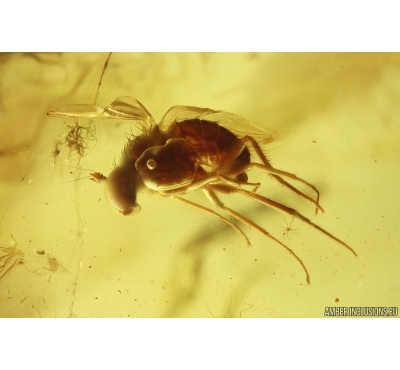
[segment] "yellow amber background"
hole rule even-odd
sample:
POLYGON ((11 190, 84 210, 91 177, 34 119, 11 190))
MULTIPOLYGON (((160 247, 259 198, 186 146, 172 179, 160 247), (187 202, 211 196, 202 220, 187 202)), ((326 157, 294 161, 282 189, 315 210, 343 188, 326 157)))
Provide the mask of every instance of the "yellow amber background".
MULTIPOLYGON (((239 115, 264 128, 278 131, 285 137, 276 147, 264 149, 275 167, 294 173, 318 187, 325 214, 314 215, 313 207, 257 170, 249 171, 250 182, 261 182, 260 193, 294 208, 351 246, 358 254, 358 259, 331 239, 297 219, 288 235, 285 229, 291 218, 240 196, 221 197, 225 203, 255 221, 296 252, 308 268, 312 284, 306 285, 304 273, 297 261, 276 243, 240 224, 253 243, 250 249, 236 232, 214 217, 173 200, 145 192, 137 195, 142 211, 135 216, 123 217, 112 210, 105 198, 103 186, 87 180, 88 171, 76 169, 79 160, 62 145, 56 153, 54 144, 66 134, 65 123, 72 125, 74 120, 46 117, 45 112, 67 104, 94 104, 100 79, 108 54, 86 53, 44 54, 1 54, 0 60, 0 317, 322 317, 326 306, 400 306, 399 242, 400 98, 400 54, 298 53, 113 53, 104 74, 97 100, 99 106, 106 106, 119 96, 130 95, 142 102, 157 122, 172 105, 190 105, 228 111, 239 115)), ((79 161, 80 167, 108 174, 119 159, 128 132, 140 133, 126 121, 94 121, 96 131, 85 154, 79 161)), ((211 205, 200 191, 187 197, 204 205, 211 205)))

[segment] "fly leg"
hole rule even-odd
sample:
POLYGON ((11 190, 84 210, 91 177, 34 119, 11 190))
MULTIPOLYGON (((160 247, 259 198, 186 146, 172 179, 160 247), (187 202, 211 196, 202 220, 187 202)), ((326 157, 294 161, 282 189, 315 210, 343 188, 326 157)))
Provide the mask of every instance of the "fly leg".
POLYGON ((280 170, 274 168, 269 161, 257 142, 252 136, 246 136, 241 138, 232 149, 230 155, 233 159, 237 157, 242 151, 248 142, 251 144, 263 164, 251 162, 247 165, 244 171, 249 169, 253 167, 257 167, 270 173, 272 177, 284 186, 315 205, 316 206, 315 213, 317 213, 318 209, 324 212, 323 208, 319 204, 319 191, 315 186, 304 180, 292 173, 280 170), (287 182, 281 177, 286 177, 304 184, 310 188, 315 192, 316 196, 316 200, 310 197, 287 182))
POLYGON ((316 207, 315 212, 317 214, 319 208, 323 213, 324 211, 319 204, 319 192, 315 186, 291 173, 273 168, 269 161, 264 154, 256 140, 250 136, 246 136, 241 139, 243 143, 250 142, 257 154, 263 163, 265 165, 263 166, 257 163, 250 163, 248 168, 254 167, 258 167, 264 169, 272 174, 273 177, 284 186, 297 194, 313 203, 316 207), (311 188, 316 194, 316 200, 311 198, 288 183, 279 176, 287 177, 300 182, 311 188))
POLYGON ((234 188, 226 185, 213 185, 212 188, 225 193, 238 193, 255 200, 269 207, 274 208, 301 220, 307 224, 313 227, 345 247, 347 249, 356 257, 358 257, 356 253, 352 248, 342 241, 327 231, 312 222, 297 211, 282 204, 274 201, 265 197, 243 189, 238 188, 234 188))
POLYGON ((273 240, 286 250, 290 254, 299 262, 303 269, 306 275, 307 284, 310 284, 310 279, 308 271, 303 262, 291 249, 270 234, 265 230, 255 223, 246 217, 225 206, 217 196, 214 190, 224 193, 228 193, 232 192, 235 193, 238 189, 229 186, 223 185, 209 185, 202 189, 210 200, 212 202, 217 206, 229 214, 233 217, 245 224, 255 229, 261 233, 265 236, 273 240))
POLYGON ((300 196, 314 204, 316 206, 315 210, 315 214, 317 214, 319 210, 324 212, 324 209, 320 206, 319 201, 319 192, 316 187, 302 179, 291 173, 273 168, 272 166, 268 166, 257 163, 249 163, 248 168, 255 167, 260 168, 269 172, 273 178, 286 187, 300 196), (281 176, 285 176, 303 183, 310 187, 315 191, 317 195, 317 199, 315 200, 310 197, 299 190, 277 175, 278 172, 281 176))
POLYGON ((201 210, 219 218, 230 226, 238 232, 246 241, 248 247, 252 246, 251 245, 250 241, 241 229, 233 223, 227 219, 210 209, 193 202, 187 200, 183 198, 172 196, 172 198, 181 202, 185 204, 201 210))

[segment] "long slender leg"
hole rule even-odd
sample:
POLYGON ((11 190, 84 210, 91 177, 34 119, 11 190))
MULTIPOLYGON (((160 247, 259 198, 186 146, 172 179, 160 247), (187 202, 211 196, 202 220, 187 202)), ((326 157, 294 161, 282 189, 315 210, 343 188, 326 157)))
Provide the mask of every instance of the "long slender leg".
POLYGON ((233 223, 227 219, 212 210, 208 208, 182 198, 174 196, 172 196, 172 198, 181 202, 188 205, 201 210, 219 218, 233 228, 242 236, 243 236, 246 241, 248 247, 252 246, 251 245, 250 241, 241 229, 233 223))
POLYGON ((247 167, 246 170, 252 167, 257 167, 262 169, 272 174, 273 177, 284 186, 315 205, 316 207, 315 213, 317 213, 318 209, 323 212, 322 208, 319 204, 319 192, 317 188, 313 185, 306 181, 298 177, 292 173, 280 170, 274 168, 266 157, 257 141, 251 136, 245 136, 238 141, 231 151, 230 156, 234 159, 239 155, 248 142, 252 145, 259 158, 263 164, 251 162, 247 167), (316 194, 316 201, 291 185, 281 178, 281 176, 289 178, 302 183, 312 189, 316 194))
POLYGON ((255 167, 259 168, 268 172, 271 173, 271 176, 284 186, 286 187, 300 196, 314 204, 316 206, 315 213, 318 214, 318 209, 324 212, 324 210, 319 204, 319 191, 311 184, 291 173, 285 171, 277 170, 275 168, 267 166, 257 163, 250 163, 247 168, 255 167), (285 176, 303 183, 312 188, 317 194, 317 200, 313 199, 296 188, 280 177, 275 173, 279 173, 281 176, 285 176))
POLYGON ((210 185, 211 188, 226 193, 238 193, 255 200, 263 204, 268 206, 279 210, 283 212, 299 219, 320 231, 329 237, 342 245, 347 249, 355 256, 357 257, 356 252, 352 248, 342 241, 330 233, 319 226, 315 224, 301 214, 295 210, 284 205, 262 196, 246 190, 238 188, 231 187, 226 185, 210 185))
MULTIPOLYGON (((251 227, 257 230, 265 236, 273 240, 280 245, 286 250, 299 262, 303 269, 306 275, 307 284, 310 284, 310 279, 308 271, 301 259, 289 248, 258 225, 249 219, 243 216, 229 208, 224 205, 220 200, 215 193, 211 188, 214 188, 214 186, 210 185, 203 189, 203 190, 209 199, 217 206, 238 220, 251 227)), ((219 186, 216 185, 215 187, 217 191, 219 186)))
POLYGON ((319 203, 319 192, 316 187, 304 180, 291 173, 285 171, 277 170, 273 167, 266 157, 256 140, 252 137, 251 136, 247 136, 241 139, 245 142, 249 141, 252 145, 259 157, 267 168, 268 171, 272 173, 272 170, 274 170, 275 174, 288 177, 293 179, 294 180, 301 182, 309 187, 316 193, 317 197, 316 201, 318 205, 319 203))
MULTIPOLYGON (((255 192, 261 184, 259 183, 251 183, 247 182, 233 178, 224 175, 218 174, 213 174, 210 176, 205 178, 198 181, 194 181, 187 186, 179 187, 175 189, 161 191, 160 193, 164 195, 182 194, 182 192, 186 192, 201 189, 209 184, 227 184, 235 187, 248 186, 253 186, 255 192)), ((95 173, 92 177, 96 179, 91 181, 97 181, 95 173)))

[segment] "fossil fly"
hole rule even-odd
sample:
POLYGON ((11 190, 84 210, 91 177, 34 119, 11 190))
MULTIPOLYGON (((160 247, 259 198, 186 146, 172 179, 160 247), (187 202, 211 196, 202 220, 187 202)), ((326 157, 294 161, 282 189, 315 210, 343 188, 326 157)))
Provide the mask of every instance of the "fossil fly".
POLYGON ((50 116, 57 117, 126 119, 133 121, 141 127, 141 134, 128 137, 119 165, 114 168, 108 178, 97 172, 91 173, 92 180, 104 182, 108 199, 115 210, 124 215, 135 214, 141 210, 137 202, 137 193, 147 188, 201 210, 219 218, 237 231, 250 244, 248 237, 235 223, 209 208, 182 198, 185 194, 200 189, 215 206, 237 220, 275 241, 296 259, 304 270, 308 285, 310 281, 308 270, 300 258, 288 247, 259 225, 243 215, 226 206, 219 198, 220 194, 237 194, 283 212, 306 223, 340 244, 356 256, 356 252, 344 242, 314 223, 294 209, 257 193, 260 183, 249 183, 247 172, 253 167, 266 172, 282 185, 314 205, 316 213, 323 210, 319 203, 319 193, 316 187, 292 173, 274 168, 262 150, 262 146, 275 141, 275 132, 264 130, 243 118, 231 113, 204 108, 185 106, 175 106, 169 109, 158 125, 142 104, 133 97, 123 96, 115 100, 109 107, 103 108, 88 104, 68 105, 46 113, 50 116), (308 195, 289 183, 288 179, 306 185, 314 195, 308 195))

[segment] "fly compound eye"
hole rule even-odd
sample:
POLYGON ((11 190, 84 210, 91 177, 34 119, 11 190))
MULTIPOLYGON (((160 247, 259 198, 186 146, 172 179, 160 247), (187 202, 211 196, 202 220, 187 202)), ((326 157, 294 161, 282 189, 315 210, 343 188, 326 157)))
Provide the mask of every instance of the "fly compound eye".
POLYGON ((151 170, 155 169, 156 167, 156 161, 154 159, 150 159, 148 160, 147 160, 146 164, 148 169, 151 170))
POLYGON ((131 215, 140 212, 140 206, 136 202, 136 191, 133 179, 131 175, 130 177, 129 171, 124 170, 122 167, 116 167, 110 174, 105 182, 106 194, 108 199, 115 210, 124 215, 131 215))

